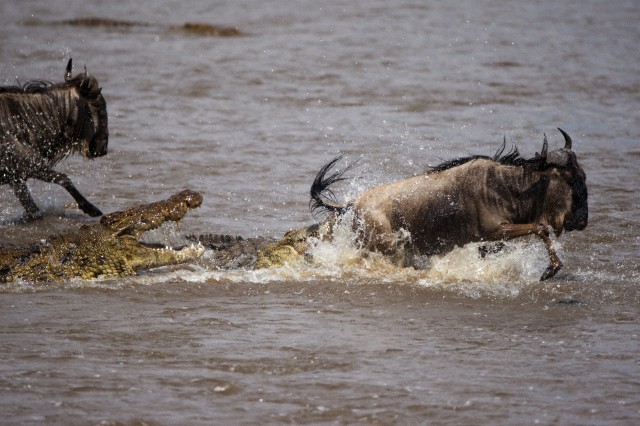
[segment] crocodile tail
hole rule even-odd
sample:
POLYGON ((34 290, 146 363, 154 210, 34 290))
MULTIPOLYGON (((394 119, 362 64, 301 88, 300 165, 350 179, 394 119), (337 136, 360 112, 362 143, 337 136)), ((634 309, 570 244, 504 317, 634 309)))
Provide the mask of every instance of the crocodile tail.
POLYGON ((334 172, 328 176, 327 175, 336 163, 342 159, 344 155, 340 155, 322 167, 316 176, 310 190, 310 208, 313 213, 320 211, 342 214, 350 207, 350 203, 340 204, 337 200, 335 195, 329 187, 338 182, 346 180, 344 174, 349 171, 352 165, 347 166, 344 170, 338 172, 334 172))

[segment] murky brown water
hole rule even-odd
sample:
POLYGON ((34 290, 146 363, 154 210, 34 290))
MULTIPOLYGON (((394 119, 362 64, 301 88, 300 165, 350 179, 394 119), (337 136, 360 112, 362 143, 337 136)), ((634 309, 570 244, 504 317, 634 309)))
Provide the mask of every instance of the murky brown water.
MULTIPOLYGON (((472 246, 431 261, 428 270, 399 270, 374 258, 360 259, 349 245, 349 236, 316 248, 317 264, 266 271, 213 271, 207 256, 196 264, 153 271, 128 279, 51 285, 19 283, 0 288, 0 411, 3 424, 240 424, 273 423, 635 424, 640 414, 640 278, 640 217, 637 190, 640 173, 640 66, 638 59, 640 7, 634 2, 482 2, 313 2, 172 2, 103 2, 99 5, 67 0, 59 2, 32 1, 0 5, 0 77, 5 85, 38 77, 60 82, 68 57, 97 76, 110 107, 110 155, 91 162, 72 157, 60 165, 89 199, 106 212, 163 198, 186 187, 202 192, 206 202, 180 226, 158 231, 150 238, 173 239, 188 232, 279 236, 288 229, 313 222, 307 206, 309 185, 320 166, 339 153, 360 161, 340 193, 350 196, 369 186, 420 172, 427 165, 462 154, 493 154, 505 134, 527 157, 540 149, 544 132, 553 146, 562 142, 555 126, 568 130, 589 179, 590 227, 557 240, 565 267, 552 281, 537 282, 546 262, 543 246, 536 240, 515 241, 504 254, 482 261, 472 246), (90 16, 159 23, 151 27, 86 28, 22 24, 32 19, 56 20, 90 16), (236 26, 247 35, 228 38, 199 36, 166 30, 187 21, 236 26)), ((1 225, 3 241, 30 241, 92 220, 65 206, 71 198, 60 188, 30 181, 37 202, 46 209, 45 219, 34 225, 1 225)), ((0 220, 6 222, 22 213, 8 186, 0 189, 0 220)))

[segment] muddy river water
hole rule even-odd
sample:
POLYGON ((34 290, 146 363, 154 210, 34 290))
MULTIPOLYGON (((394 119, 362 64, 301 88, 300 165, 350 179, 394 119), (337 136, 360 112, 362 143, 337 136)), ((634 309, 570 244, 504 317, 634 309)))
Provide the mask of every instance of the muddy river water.
MULTIPOLYGON (((457 156, 494 153, 505 136, 526 158, 539 151, 546 132, 552 149, 563 143, 556 126, 570 133, 589 188, 590 226, 554 240, 565 266, 553 280, 538 282, 548 259, 538 239, 514 240, 503 253, 480 259, 476 247, 462 247, 445 256, 431 258, 424 269, 399 269, 376 257, 361 258, 347 235, 316 248, 316 263, 263 271, 214 271, 206 257, 192 264, 146 272, 133 278, 50 284, 19 282, 0 286, 0 423, 5 424, 465 424, 635 424, 640 416, 640 212, 637 192, 640 179, 640 5, 633 1, 502 2, 341 1, 130 1, 104 2, 32 0, 0 5, 0 82, 7 85, 32 79, 61 80, 68 57, 97 77, 109 106, 110 154, 92 161, 70 156, 58 166, 105 213, 160 199, 186 188, 202 192, 205 202, 180 224, 155 231, 149 238, 171 242, 190 232, 280 236, 289 229, 314 222, 308 207, 308 189, 319 167, 338 154, 358 163, 336 193, 343 200, 371 186, 423 172, 426 167, 457 156), (184 22, 237 27, 243 35, 224 37, 181 31, 184 22), (87 26, 56 25, 56 21, 87 17, 134 21, 151 25, 87 26)), ((94 221, 68 205, 72 199, 59 187, 31 181, 30 186, 45 215, 36 224, 11 224, 23 212, 8 186, 0 188, 1 241, 24 243, 94 221)))

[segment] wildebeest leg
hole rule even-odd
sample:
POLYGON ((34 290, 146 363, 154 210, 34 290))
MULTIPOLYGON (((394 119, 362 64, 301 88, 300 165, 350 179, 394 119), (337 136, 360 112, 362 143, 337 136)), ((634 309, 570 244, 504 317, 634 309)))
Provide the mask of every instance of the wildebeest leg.
POLYGON ((35 216, 39 211, 39 210, 31 195, 27 186, 26 182, 21 180, 22 181, 15 181, 11 183, 12 188, 16 196, 24 208, 26 212, 27 216, 35 216))
POLYGON ((410 251, 406 246, 409 242, 411 236, 405 235, 398 235, 398 233, 392 231, 392 227, 386 215, 379 212, 367 212, 364 224, 363 235, 365 240, 367 241, 366 248, 373 251, 376 251, 390 258, 393 263, 399 267, 409 266, 411 262, 411 255, 410 251))
POLYGON ((552 244, 547 227, 541 224, 501 224, 498 232, 497 239, 512 239, 535 234, 543 240, 547 249, 550 260, 550 264, 542 275, 540 279, 542 281, 552 277, 561 269, 563 265, 552 246, 552 244))
POLYGON ((75 200, 82 211, 88 215, 93 217, 102 216, 103 214, 100 210, 86 199, 75 187, 67 175, 55 171, 50 169, 44 169, 36 172, 32 177, 48 182, 57 184, 63 187, 75 200))

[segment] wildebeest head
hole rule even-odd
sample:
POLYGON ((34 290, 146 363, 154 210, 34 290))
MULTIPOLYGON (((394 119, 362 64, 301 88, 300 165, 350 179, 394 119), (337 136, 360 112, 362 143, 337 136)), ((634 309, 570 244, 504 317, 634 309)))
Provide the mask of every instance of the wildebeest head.
POLYGON ((537 157, 545 169, 550 169, 556 179, 551 179, 546 200, 554 206, 554 217, 549 220, 558 235, 564 230, 568 231, 585 229, 588 223, 588 197, 585 174, 578 162, 575 154, 572 150, 572 139, 563 129, 558 128, 565 140, 565 146, 560 149, 548 152, 548 143, 545 135, 542 152, 537 157), (570 206, 567 191, 571 193, 570 206))
POLYGON ((85 68, 84 72, 72 78, 71 72, 72 68, 72 59, 69 59, 66 69, 65 76, 65 82, 76 87, 80 97, 84 100, 84 104, 86 108, 86 112, 91 122, 91 127, 88 131, 88 146, 84 146, 82 150, 85 157, 92 158, 99 157, 107 154, 108 138, 108 120, 106 102, 101 93, 102 89, 99 85, 95 77, 89 74, 85 68))

